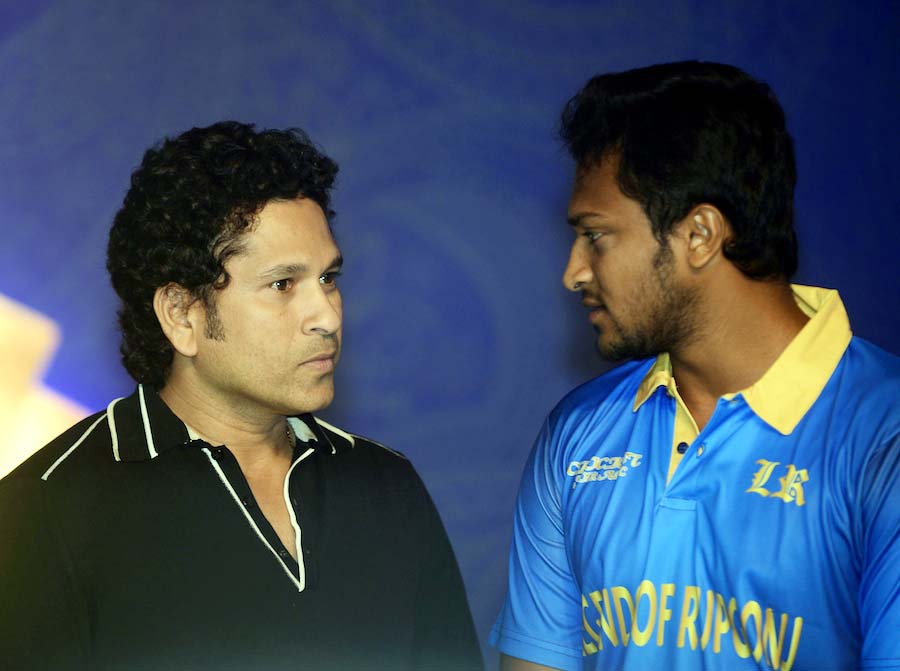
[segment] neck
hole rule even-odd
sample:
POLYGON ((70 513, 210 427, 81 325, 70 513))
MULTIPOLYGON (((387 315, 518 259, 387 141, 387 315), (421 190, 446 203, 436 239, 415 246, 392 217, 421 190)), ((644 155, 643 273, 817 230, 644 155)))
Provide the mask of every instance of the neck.
POLYGON ((174 372, 159 395, 173 413, 210 445, 226 445, 235 456, 242 468, 251 468, 288 457, 292 454, 292 431, 287 423, 285 416, 272 413, 250 415, 233 412, 227 404, 209 397, 178 379, 174 372))
POLYGON ((750 281, 742 276, 734 281, 717 283, 704 292, 702 328, 698 329, 699 336, 670 353, 674 377, 678 385, 679 393, 700 427, 706 424, 719 397, 724 394, 738 392, 749 387, 762 377, 806 323, 808 319, 795 303, 789 284, 750 281))

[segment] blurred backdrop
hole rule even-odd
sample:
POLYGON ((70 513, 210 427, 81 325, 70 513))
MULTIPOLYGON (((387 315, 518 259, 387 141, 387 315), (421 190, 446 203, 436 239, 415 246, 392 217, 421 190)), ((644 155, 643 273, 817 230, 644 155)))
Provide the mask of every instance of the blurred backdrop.
POLYGON ((3 0, 0 4, 0 364, 0 463, 4 470, 76 418, 130 392, 133 384, 119 366, 114 299, 104 268, 107 231, 144 149, 164 136, 230 117, 268 127, 302 126, 340 165, 334 231, 344 254, 345 352, 338 378, 338 400, 322 415, 329 421, 392 446, 411 457, 436 500, 459 556, 480 637, 485 638, 503 596, 510 520, 518 477, 542 418, 568 389, 606 369, 595 355, 583 308, 559 283, 570 235, 564 216, 572 167, 554 137, 559 110, 591 74, 693 57, 734 63, 771 84, 786 110, 798 155, 797 225, 801 242, 800 282, 839 288, 856 333, 895 353, 900 352, 897 253, 898 4, 894 2, 597 1, 541 0, 326 2, 259 0, 129 0, 3 0))

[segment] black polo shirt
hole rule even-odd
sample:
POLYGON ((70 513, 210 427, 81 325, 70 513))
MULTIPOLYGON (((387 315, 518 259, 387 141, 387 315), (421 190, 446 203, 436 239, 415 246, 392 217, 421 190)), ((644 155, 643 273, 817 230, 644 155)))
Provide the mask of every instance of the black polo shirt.
POLYGON ((229 448, 195 439, 152 389, 139 386, 136 392, 72 427, 0 482, 0 664, 5 669, 242 669, 480 669, 481 659, 458 568, 441 521, 419 477, 404 456, 306 415, 289 420, 298 438, 284 493, 295 524, 299 562, 294 560, 262 514, 229 448))

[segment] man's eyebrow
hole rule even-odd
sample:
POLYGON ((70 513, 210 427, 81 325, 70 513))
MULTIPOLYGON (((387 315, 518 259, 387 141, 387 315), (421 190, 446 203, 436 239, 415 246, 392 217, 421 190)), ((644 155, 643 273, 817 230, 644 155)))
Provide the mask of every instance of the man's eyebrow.
POLYGON ((260 274, 261 278, 275 277, 279 278, 284 277, 300 275, 307 273, 309 269, 307 265, 300 263, 289 263, 287 264, 280 264, 267 269, 260 274))
MULTIPOLYGON (((301 263, 288 263, 286 264, 281 264, 271 267, 259 274, 260 278, 278 278, 306 275, 310 270, 308 265, 301 263)), ((326 267, 328 269, 340 268, 343 264, 343 257, 338 253, 326 267)))
POLYGON ((606 218, 602 214, 594 212, 580 212, 567 216, 567 222, 570 226, 575 227, 583 223, 587 219, 597 218, 602 220, 606 218))

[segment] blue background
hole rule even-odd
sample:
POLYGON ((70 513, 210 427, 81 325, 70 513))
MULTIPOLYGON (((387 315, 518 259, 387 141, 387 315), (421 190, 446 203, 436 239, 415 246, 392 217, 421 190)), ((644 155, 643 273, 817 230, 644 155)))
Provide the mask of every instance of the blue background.
POLYGON ((510 521, 517 479, 542 418, 565 391, 602 370, 582 307, 560 284, 570 234, 563 218, 572 167, 553 135, 561 106, 592 74, 688 57, 730 62, 771 83, 786 110, 798 153, 797 226, 802 244, 798 281, 840 289, 856 333, 893 352, 900 351, 897 287, 897 74, 898 4, 865 2, 531 1, 356 2, 35 0, 0 3, 0 291, 49 315, 61 325, 64 339, 45 379, 50 386, 94 410, 133 387, 118 363, 114 297, 103 268, 108 227, 144 149, 163 136, 230 117, 267 127, 302 126, 340 164, 335 231, 347 262, 343 280, 346 344, 336 403, 322 415, 340 426, 375 438, 409 455, 429 485, 456 547, 482 641, 503 597, 510 521))

